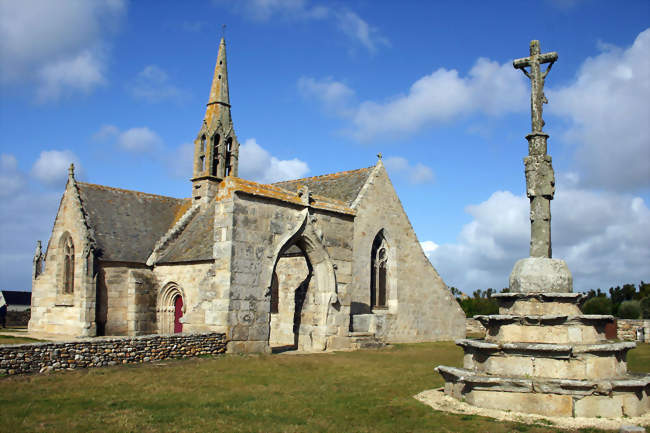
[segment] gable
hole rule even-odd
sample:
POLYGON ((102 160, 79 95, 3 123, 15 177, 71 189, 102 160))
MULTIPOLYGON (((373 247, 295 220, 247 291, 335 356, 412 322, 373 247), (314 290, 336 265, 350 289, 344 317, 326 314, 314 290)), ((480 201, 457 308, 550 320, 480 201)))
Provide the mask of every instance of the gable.
POLYGON ((186 200, 161 196, 85 183, 77 182, 79 193, 89 226, 92 228, 97 247, 100 251, 99 257, 103 260, 128 262, 145 263, 156 243, 174 223, 183 209, 183 205, 186 200))
POLYGON ((350 206, 357 197, 362 188, 375 167, 374 166, 365 168, 300 179, 293 180, 274 183, 273 185, 296 193, 301 186, 307 186, 311 193, 341 201, 350 206))

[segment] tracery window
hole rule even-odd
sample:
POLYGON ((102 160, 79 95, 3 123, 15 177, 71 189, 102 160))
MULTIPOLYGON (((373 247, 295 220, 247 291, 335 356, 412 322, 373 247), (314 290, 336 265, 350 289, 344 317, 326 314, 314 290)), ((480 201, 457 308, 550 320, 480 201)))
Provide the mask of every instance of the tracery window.
POLYGON ((387 305, 387 279, 388 257, 388 246, 382 230, 381 229, 374 239, 371 251, 371 273, 370 302, 372 308, 385 308, 387 305))
POLYGON ((74 292, 74 247, 72 239, 70 235, 66 234, 63 240, 63 293, 70 294, 74 292))

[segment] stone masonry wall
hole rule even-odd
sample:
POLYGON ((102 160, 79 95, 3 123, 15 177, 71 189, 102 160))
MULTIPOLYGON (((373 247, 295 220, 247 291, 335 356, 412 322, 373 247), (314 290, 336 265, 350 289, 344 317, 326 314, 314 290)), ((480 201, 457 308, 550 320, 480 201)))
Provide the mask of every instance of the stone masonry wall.
POLYGON ((201 334, 153 335, 136 337, 100 338, 67 342, 22 344, 0 346, 0 375, 8 375, 56 371, 140 363, 176 358, 183 358, 226 353, 226 334, 218 333, 201 334))
POLYGON ((370 268, 372 243, 378 232, 383 229, 388 246, 387 285, 387 309, 373 311, 382 325, 383 338, 387 342, 408 342, 442 340, 465 337, 465 315, 424 253, 407 216, 383 166, 378 164, 356 208, 358 213, 354 223, 354 263, 351 296, 353 314, 363 314, 370 308, 370 268))
POLYGON ((644 328, 643 340, 639 340, 645 342, 650 342, 650 320, 617 319, 617 335, 619 340, 633 341, 637 341, 636 329, 641 328, 644 328))
POLYGON ((92 267, 84 253, 87 246, 87 238, 88 234, 80 208, 80 203, 77 196, 76 187, 68 181, 54 224, 47 248, 43 272, 33 281, 31 315, 29 326, 30 331, 51 333, 74 336, 88 336, 95 335, 95 289, 92 279, 92 267), (63 255, 61 241, 66 233, 70 235, 74 244, 74 292, 70 294, 63 293, 62 265, 63 255))

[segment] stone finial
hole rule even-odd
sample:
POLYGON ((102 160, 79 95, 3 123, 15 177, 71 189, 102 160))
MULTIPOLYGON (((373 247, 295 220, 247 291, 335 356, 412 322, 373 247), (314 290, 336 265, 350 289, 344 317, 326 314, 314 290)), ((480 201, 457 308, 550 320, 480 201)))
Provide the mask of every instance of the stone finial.
POLYGON ((68 170, 69 178, 74 179, 74 170, 75 168, 73 163, 71 163, 68 170))
POLYGON ((43 258, 41 241, 38 239, 36 248, 33 259, 33 273, 32 277, 35 279, 42 273, 43 265, 43 258))
POLYGON ((312 195, 308 187, 309 186, 304 185, 299 188, 297 193, 301 200, 303 204, 308 206, 310 203, 312 199, 312 195))
POLYGON ((382 154, 381 152, 377 154, 378 159, 381 160, 382 160, 382 154))

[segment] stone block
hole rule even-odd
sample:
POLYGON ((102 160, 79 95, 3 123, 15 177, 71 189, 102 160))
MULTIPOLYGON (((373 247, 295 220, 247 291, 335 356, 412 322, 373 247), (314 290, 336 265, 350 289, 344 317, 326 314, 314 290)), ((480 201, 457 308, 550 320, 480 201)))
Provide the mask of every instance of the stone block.
POLYGON ((644 427, 632 425, 622 425, 619 430, 619 433, 646 433, 646 429, 644 427))
MULTIPOLYGON (((642 394, 640 398, 637 394, 629 393, 624 394, 615 394, 613 398, 622 405, 623 415, 629 417, 633 417, 642 416, 646 411, 646 406, 644 400, 644 396, 642 394)), ((645 398, 647 401, 647 396, 645 398)))
POLYGON ((574 416, 579 417, 597 417, 618 418, 623 416, 623 406, 621 401, 608 396, 601 396, 589 395, 575 401, 574 408, 574 416))
POLYGON ((572 276, 564 260, 548 258, 531 257, 517 261, 511 273, 509 281, 510 291, 518 293, 543 292, 561 292, 568 293, 572 292, 572 276))
POLYGON ((476 406, 492 409, 505 410, 509 410, 516 412, 532 413, 549 416, 554 416, 571 417, 573 405, 572 397, 567 395, 528 393, 512 392, 492 391, 474 390, 464 396, 467 402, 476 406))

